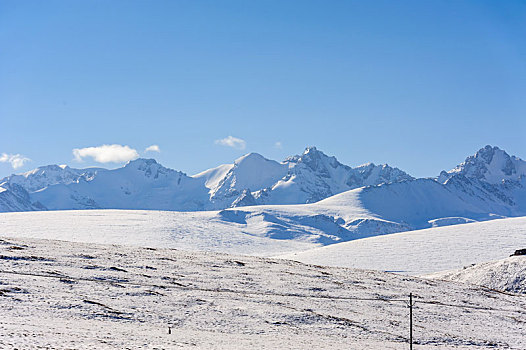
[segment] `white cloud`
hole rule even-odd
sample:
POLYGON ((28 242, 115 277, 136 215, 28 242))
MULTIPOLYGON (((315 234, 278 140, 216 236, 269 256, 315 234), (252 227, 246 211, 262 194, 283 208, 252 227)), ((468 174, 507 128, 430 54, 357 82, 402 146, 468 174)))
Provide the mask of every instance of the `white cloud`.
POLYGON ((20 154, 10 154, 2 153, 0 156, 0 162, 5 163, 9 162, 11 165, 13 169, 17 169, 23 166, 25 163, 30 161, 30 159, 20 154))
POLYGON ((145 150, 145 152, 155 152, 160 153, 160 149, 158 145, 152 145, 148 147, 145 150))
POLYGON ((276 143, 275 141, 274 147, 278 149, 282 149, 282 145, 281 141, 277 141, 276 143))
POLYGON ((137 159, 139 156, 138 152, 134 149, 126 145, 125 146, 116 144, 111 145, 103 145, 96 147, 90 147, 78 149, 73 149, 73 154, 76 161, 80 162, 84 160, 84 158, 91 158, 97 162, 102 163, 119 163, 126 162, 132 160, 137 159))
POLYGON ((242 150, 245 149, 246 145, 246 141, 242 139, 231 136, 228 136, 228 137, 221 139, 215 141, 215 143, 220 145, 234 148, 242 150))

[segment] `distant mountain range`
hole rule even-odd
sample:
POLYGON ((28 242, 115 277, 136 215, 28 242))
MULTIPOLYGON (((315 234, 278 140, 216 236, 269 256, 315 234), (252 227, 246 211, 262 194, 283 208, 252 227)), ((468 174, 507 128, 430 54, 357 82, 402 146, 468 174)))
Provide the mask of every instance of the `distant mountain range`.
POLYGON ((20 175, 12 175, 0 180, 0 211, 60 210, 65 209, 149 209, 183 211, 217 210, 232 207, 266 204, 297 204, 312 203, 348 190, 361 187, 414 179, 401 170, 384 165, 368 164, 355 168, 341 164, 334 157, 330 157, 311 146, 303 154, 287 158, 282 163, 267 159, 256 153, 250 153, 238 159, 232 164, 226 164, 192 176, 162 166, 153 159, 137 159, 118 169, 110 170, 100 168, 74 169, 67 166, 52 165, 44 166, 20 175))
POLYGON ((98 168, 78 169, 54 165, 44 166, 23 174, 8 176, 0 181, 0 211, 66 210, 71 209, 143 209, 177 211, 213 211, 199 218, 207 221, 211 229, 217 224, 227 224, 242 232, 280 239, 296 239, 328 244, 367 236, 513 216, 526 216, 526 162, 496 147, 486 146, 450 171, 443 171, 435 178, 416 179, 399 169, 384 165, 367 164, 353 168, 343 164, 313 147, 309 147, 300 155, 290 157, 281 162, 270 160, 256 153, 247 154, 231 164, 225 164, 192 176, 162 166, 152 159, 137 159, 118 169, 112 170, 98 168))

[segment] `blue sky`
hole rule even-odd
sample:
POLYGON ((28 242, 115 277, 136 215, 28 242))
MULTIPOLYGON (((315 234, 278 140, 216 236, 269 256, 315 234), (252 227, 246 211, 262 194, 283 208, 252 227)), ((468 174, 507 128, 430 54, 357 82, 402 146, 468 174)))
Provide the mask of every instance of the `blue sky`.
POLYGON ((417 176, 432 176, 452 167, 486 144, 496 145, 522 158, 526 158, 526 1, 101 1, 0 1, 0 177, 52 163, 81 167, 93 166, 118 167, 129 157, 141 156, 154 157, 164 165, 191 174, 219 164, 229 162, 247 152, 257 152, 279 161, 312 145, 352 166, 367 162, 388 163, 417 176), (158 145, 160 152, 144 150, 151 145, 158 145))

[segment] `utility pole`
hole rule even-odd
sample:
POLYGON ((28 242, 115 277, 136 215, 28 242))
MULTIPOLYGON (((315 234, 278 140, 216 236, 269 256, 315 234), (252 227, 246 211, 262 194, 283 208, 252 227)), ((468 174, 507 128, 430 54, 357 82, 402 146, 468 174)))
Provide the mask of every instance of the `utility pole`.
POLYGON ((409 342, 410 346, 410 350, 413 350, 413 314, 412 310, 413 306, 412 293, 410 293, 409 298, 410 323, 409 322, 410 333, 409 342))

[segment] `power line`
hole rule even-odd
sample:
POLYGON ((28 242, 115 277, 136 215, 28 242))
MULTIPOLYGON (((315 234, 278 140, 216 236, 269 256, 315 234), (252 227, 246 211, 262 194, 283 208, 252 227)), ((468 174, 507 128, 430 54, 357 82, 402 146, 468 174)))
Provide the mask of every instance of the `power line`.
MULTIPOLYGON (((308 295, 296 293, 284 293, 264 292, 240 290, 221 288, 209 288, 186 285, 179 283, 175 285, 140 283, 127 281, 117 281, 105 280, 82 277, 74 277, 63 275, 53 275, 25 272, 0 270, 0 273, 47 278, 62 279, 99 283, 104 283, 114 285, 124 284, 138 286, 168 289, 177 289, 182 290, 237 294, 250 295, 289 297, 302 298, 338 300, 369 301, 378 301, 392 303, 404 303, 409 306, 406 299, 383 298, 379 297, 368 298, 366 297, 342 296, 318 295, 308 295)), ((454 304, 441 302, 436 300, 412 299, 415 296, 411 294, 411 301, 413 305, 418 304, 438 305, 440 306, 487 311, 504 312, 509 312, 526 314, 526 310, 521 310, 494 308, 481 306, 454 304)))

